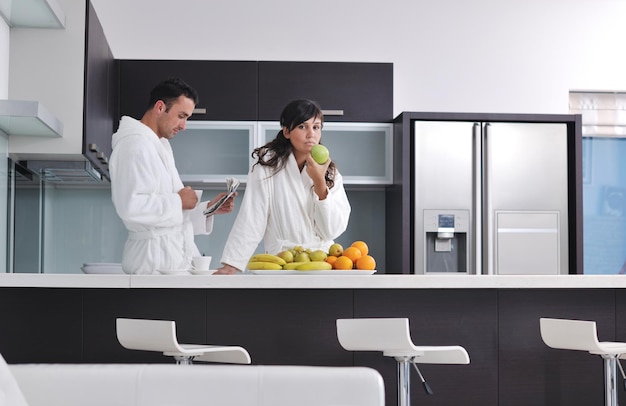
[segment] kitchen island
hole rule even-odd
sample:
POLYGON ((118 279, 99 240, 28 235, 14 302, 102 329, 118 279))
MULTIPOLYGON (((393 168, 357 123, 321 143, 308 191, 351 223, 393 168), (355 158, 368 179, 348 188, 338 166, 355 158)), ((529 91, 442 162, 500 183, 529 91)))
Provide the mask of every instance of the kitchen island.
POLYGON ((595 288, 604 289, 626 288, 626 275, 464 275, 402 275, 396 274, 352 275, 314 275, 309 273, 301 275, 256 275, 247 273, 235 275, 212 275, 208 276, 188 275, 133 275, 59 274, 0 274, 0 287, 54 287, 77 288, 171 288, 194 289, 562 289, 566 288, 583 289, 595 288))
POLYGON ((626 341, 626 277, 619 275, 504 276, 448 275, 316 275, 150 276, 60 274, 50 275, 2 274, 0 278, 0 351, 9 362, 172 362, 161 354, 124 350, 115 338, 115 317, 132 317, 176 320, 180 342, 241 345, 250 352, 253 364, 341 365, 365 365, 378 369, 385 379, 388 405, 396 404, 395 361, 376 352, 349 352, 342 349, 336 338, 335 319, 356 317, 409 317, 413 342, 424 345, 463 345, 470 355, 471 365, 426 365, 420 368, 436 395, 426 396, 414 375, 412 397, 414 404, 460 405, 576 405, 603 404, 603 375, 601 358, 580 352, 549 349, 539 336, 539 317, 557 317, 597 321, 599 338, 604 341, 626 341))

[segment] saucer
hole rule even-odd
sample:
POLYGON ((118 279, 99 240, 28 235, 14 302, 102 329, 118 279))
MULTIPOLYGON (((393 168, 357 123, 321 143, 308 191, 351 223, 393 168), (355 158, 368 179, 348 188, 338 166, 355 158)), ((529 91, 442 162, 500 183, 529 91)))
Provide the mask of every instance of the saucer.
POLYGON ((187 274, 188 275, 190 270, 186 269, 157 269, 157 273, 158 272, 164 275, 183 275, 187 274))
POLYGON ((193 268, 189 270, 190 273, 194 275, 211 275, 216 271, 214 270, 205 269, 207 270, 196 269, 193 269, 193 268))

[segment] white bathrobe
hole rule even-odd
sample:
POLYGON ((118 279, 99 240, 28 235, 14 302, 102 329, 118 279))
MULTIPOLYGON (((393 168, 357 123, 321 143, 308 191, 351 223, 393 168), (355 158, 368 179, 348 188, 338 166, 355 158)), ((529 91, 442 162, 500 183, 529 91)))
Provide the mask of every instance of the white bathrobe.
POLYGON ((299 245, 305 248, 328 250, 334 239, 341 235, 347 228, 351 208, 344 189, 342 176, 337 172, 334 188, 330 189, 326 199, 320 201, 313 189, 313 182, 304 169, 301 173, 292 154, 283 169, 273 176, 270 168, 258 165, 254 166, 249 173, 241 206, 225 247, 221 261, 244 271, 249 259, 262 239, 266 253, 276 254, 283 250, 292 248, 299 245))
POLYGON ((129 232, 122 257, 122 267, 127 274, 150 274, 159 269, 190 269, 192 257, 200 255, 194 241, 194 234, 209 234, 212 230, 213 222, 212 217, 207 218, 201 213, 206 206, 206 202, 198 204, 194 210, 182 210, 182 201, 177 192, 184 187, 176 168, 171 147, 167 139, 161 139, 148 127, 139 121, 125 115, 121 120, 118 131, 113 135, 112 142, 113 149, 109 165, 111 180, 112 201, 118 214, 129 232))

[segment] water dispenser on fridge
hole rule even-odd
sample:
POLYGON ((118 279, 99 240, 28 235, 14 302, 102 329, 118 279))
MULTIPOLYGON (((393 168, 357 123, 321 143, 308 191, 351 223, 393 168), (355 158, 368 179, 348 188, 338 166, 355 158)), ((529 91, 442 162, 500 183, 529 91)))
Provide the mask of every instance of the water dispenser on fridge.
POLYGON ((463 210, 424 210, 424 216, 425 250, 424 254, 425 268, 425 273, 468 273, 469 265, 468 232, 469 234, 469 211, 463 210))

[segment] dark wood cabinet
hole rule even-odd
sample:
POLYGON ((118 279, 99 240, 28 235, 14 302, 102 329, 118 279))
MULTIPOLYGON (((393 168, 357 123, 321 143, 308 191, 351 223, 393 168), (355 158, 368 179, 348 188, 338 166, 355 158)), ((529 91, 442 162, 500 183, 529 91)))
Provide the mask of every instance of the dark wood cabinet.
POLYGON ((213 61, 191 60, 116 60, 119 71, 119 105, 118 118, 125 115, 139 119, 145 111, 148 103, 150 90, 159 82, 170 77, 179 77, 198 91, 200 100, 197 109, 205 109, 205 113, 195 112, 189 120, 215 120, 226 121, 257 120, 257 63, 253 61, 213 61))
POLYGON ((114 59, 101 25, 91 2, 87 1, 86 33, 85 75, 84 94, 83 125, 83 140, 82 153, 105 178, 109 179, 108 160, 112 151, 111 138, 114 131, 115 111, 117 99, 116 72, 114 68, 114 59))
POLYGON ((331 62, 283 62, 261 61, 258 65, 259 85, 258 116, 261 121, 278 121, 283 108, 292 100, 302 98, 312 99, 318 102, 323 110, 342 111, 342 115, 325 113, 325 121, 362 122, 390 122, 393 117, 393 63, 353 63, 331 62))
MULTIPOLYGON (((40 362, 78 363, 174 363, 172 359, 155 352, 125 350, 118 342, 115 333, 116 316, 177 320, 177 334, 181 342, 244 346, 250 353, 254 365, 294 365, 365 366, 378 370, 384 378, 387 405, 396 405, 396 361, 377 352, 349 352, 340 347, 336 334, 336 318, 405 317, 410 319, 411 339, 417 345, 461 345, 468 350, 470 365, 420 365, 420 370, 435 393, 431 397, 423 391, 416 373, 411 373, 413 403, 423 405, 597 405, 603 402, 603 370, 601 357, 581 351, 558 350, 547 347, 540 338, 539 317, 551 317, 597 321, 600 341, 626 341, 626 325, 620 321, 626 313, 626 291, 622 289, 526 289, 237 289, 17 288, 0 287, 0 306, 11 311, 0 312, 0 352, 9 363, 40 362)), ((626 393, 619 389, 619 397, 623 402, 626 393)))
POLYGON ((0 288, 0 306, 3 310, 0 314, 0 353, 8 363, 75 363, 82 362, 82 332, 83 328, 82 321, 82 290, 78 289, 50 288, 0 288))
POLYGON ((393 117, 393 63, 293 62, 237 61, 169 60, 117 60, 119 75, 119 105, 117 117, 127 115, 137 118, 141 117, 147 106, 149 92, 154 85, 165 78, 175 76, 180 77, 198 90, 200 97, 198 108, 206 109, 206 113, 195 113, 190 120, 248 121, 278 121, 281 111, 289 101, 299 98, 308 98, 317 101, 325 111, 343 111, 343 115, 326 114, 325 120, 348 122, 390 122, 393 117))

